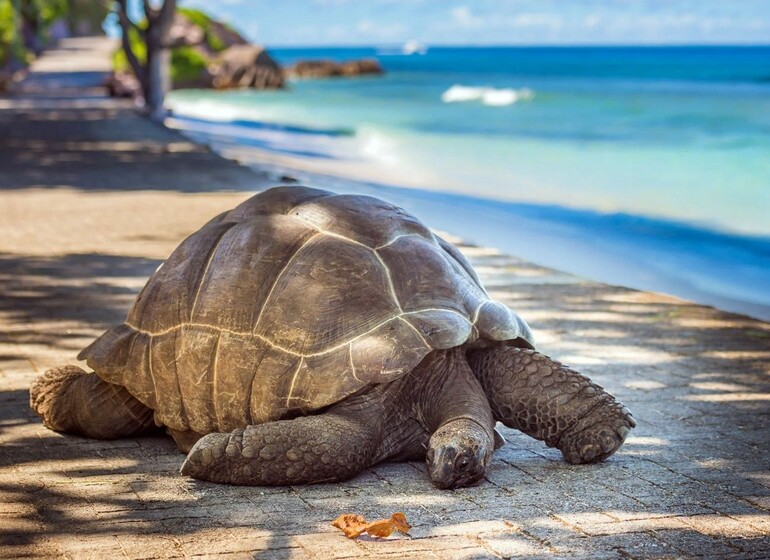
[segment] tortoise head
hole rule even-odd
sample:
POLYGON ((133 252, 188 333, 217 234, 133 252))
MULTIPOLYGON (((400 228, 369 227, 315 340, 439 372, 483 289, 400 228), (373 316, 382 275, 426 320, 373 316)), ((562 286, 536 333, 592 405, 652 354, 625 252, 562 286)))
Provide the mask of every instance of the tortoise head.
POLYGON ((464 487, 474 485, 483 478, 494 449, 494 440, 490 435, 478 422, 468 419, 457 419, 446 423, 436 430, 430 439, 426 460, 429 476, 436 487, 443 489, 464 487))

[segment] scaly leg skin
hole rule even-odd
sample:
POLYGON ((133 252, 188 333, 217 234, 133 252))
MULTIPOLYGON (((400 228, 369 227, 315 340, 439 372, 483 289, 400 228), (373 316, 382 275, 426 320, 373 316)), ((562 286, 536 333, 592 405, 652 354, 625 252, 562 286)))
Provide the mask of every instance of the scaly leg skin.
POLYGON ((533 350, 499 346, 469 353, 469 364, 484 388, 496 419, 508 426, 519 430, 560 450, 567 462, 574 464, 599 462, 610 456, 621 446, 629 432, 636 424, 630 412, 610 394, 586 377, 554 360, 533 350))
MULTIPOLYGON (((330 411, 324 414, 249 426, 229 433, 212 433, 201 438, 191 450, 181 469, 182 474, 206 481, 239 485, 288 485, 342 481, 353 477, 372 464, 381 440, 377 428, 369 425, 362 415, 330 411)), ((376 414, 372 418, 380 419, 376 414)))
POLYGON ((77 366, 67 366, 49 370, 35 381, 30 388, 30 405, 41 417, 45 426, 54 431, 75 434, 98 439, 112 439, 134 436, 158 430, 154 422, 153 411, 135 398, 123 387, 106 382, 93 373, 87 373, 77 366))

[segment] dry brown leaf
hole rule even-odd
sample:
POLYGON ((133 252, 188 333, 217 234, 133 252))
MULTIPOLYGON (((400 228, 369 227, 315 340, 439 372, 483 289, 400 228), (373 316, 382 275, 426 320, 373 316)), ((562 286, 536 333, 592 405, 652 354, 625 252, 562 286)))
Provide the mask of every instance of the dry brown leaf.
POLYGON ((405 514, 401 512, 397 512, 392 515, 390 520, 396 530, 404 534, 408 534, 409 530, 411 529, 411 525, 408 524, 405 514))
POLYGON ((389 520, 383 519, 372 522, 365 527, 365 532, 374 537, 382 538, 387 537, 391 535, 395 529, 389 520))
POLYGON ((362 515, 352 514, 342 514, 331 523, 331 525, 336 527, 343 531, 346 537, 351 538, 355 538, 364 532, 367 524, 365 519, 362 515))
POLYGON ((342 514, 330 524, 342 530, 346 537, 351 538, 355 538, 364 533, 368 533, 372 537, 380 538, 389 537, 395 530, 406 535, 411 527, 407 522, 405 514, 401 512, 397 512, 392 515, 390 519, 382 519, 367 523, 363 516, 355 514, 342 514))

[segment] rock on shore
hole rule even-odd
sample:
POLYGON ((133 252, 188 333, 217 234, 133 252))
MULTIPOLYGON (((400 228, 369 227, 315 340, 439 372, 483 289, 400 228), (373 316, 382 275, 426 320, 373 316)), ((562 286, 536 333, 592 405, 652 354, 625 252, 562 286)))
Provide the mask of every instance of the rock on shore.
POLYGON ((264 48, 257 45, 246 44, 231 46, 220 54, 209 68, 213 75, 212 86, 217 89, 238 88, 247 87, 261 89, 272 89, 284 87, 283 73, 280 66, 272 59, 264 48))
POLYGON ((176 15, 170 32, 172 44, 178 49, 175 54, 178 74, 182 74, 180 66, 186 62, 199 63, 198 72, 185 72, 185 76, 177 75, 174 84, 174 88, 209 88, 222 89, 250 87, 260 89, 283 88, 284 83, 282 70, 262 46, 251 44, 234 29, 197 11, 191 10, 179 10, 176 15), (182 52, 179 47, 188 49, 204 60, 203 64, 188 55, 185 62, 180 60, 182 52))
POLYGON ((111 97, 126 98, 132 98, 141 96, 141 86, 137 78, 132 72, 122 71, 113 71, 106 79, 104 84, 108 92, 111 97))
POLYGON ((341 77, 364 75, 380 75, 385 73, 380 63, 375 59, 367 58, 363 59, 340 62, 329 60, 305 60, 297 62, 286 70, 287 77, 302 78, 341 77))

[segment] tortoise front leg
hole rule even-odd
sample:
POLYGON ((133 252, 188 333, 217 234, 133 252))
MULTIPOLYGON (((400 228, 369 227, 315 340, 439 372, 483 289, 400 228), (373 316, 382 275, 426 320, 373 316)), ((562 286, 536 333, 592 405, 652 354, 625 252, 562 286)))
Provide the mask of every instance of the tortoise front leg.
POLYGON ((469 352, 469 363, 484 389, 496 419, 509 426, 545 442, 548 446, 560 449, 568 462, 573 464, 599 462, 610 456, 621 446, 629 432, 636 424, 629 411, 610 394, 586 377, 554 360, 533 350, 500 346, 469 352))
POLYGON ((344 411, 330 412, 324 414, 249 426, 229 433, 212 433, 201 438, 191 450, 181 469, 181 474, 207 481, 239 485, 288 485, 342 481, 353 477, 372 464, 381 440, 378 429, 374 424, 381 417, 373 415, 367 420, 365 416, 344 411))

